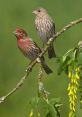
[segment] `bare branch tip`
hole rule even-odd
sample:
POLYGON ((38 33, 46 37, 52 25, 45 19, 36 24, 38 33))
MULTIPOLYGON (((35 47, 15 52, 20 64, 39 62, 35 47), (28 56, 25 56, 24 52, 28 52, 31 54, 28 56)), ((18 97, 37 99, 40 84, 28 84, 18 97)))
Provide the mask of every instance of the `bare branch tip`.
POLYGON ((5 98, 7 97, 3 96, 1 97, 0 98, 0 103, 4 102, 5 98))

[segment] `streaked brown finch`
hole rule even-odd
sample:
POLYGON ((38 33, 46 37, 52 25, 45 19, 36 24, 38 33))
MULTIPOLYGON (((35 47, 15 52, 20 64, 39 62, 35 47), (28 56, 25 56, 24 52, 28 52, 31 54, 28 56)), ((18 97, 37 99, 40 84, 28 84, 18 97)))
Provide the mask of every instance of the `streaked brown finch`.
MULTIPOLYGON (((40 8, 33 11, 33 12, 35 15, 36 16, 35 21, 36 31, 37 29, 38 34, 43 42, 43 44, 46 44, 50 38, 54 36, 55 34, 55 25, 52 19, 48 14, 46 10, 44 8, 40 8)), ((48 57, 51 58, 56 57, 55 51, 53 45, 52 43, 48 49, 48 57)))

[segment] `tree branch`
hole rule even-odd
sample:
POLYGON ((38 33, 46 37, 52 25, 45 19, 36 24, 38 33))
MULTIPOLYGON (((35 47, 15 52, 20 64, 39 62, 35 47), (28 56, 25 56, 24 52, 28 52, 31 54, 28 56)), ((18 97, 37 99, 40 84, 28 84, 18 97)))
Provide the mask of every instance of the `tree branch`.
MULTIPOLYGON (((33 61, 28 67, 26 70, 26 73, 25 74, 17 84, 10 92, 0 98, 0 103, 4 102, 8 97, 19 89, 24 83, 24 82, 30 73, 32 69, 38 61, 38 59, 37 61, 38 57, 37 59, 33 61)), ((70 28, 77 24, 81 23, 82 22, 82 18, 81 18, 77 20, 75 20, 71 22, 67 25, 61 29, 61 30, 54 35, 53 38, 50 38, 49 41, 48 41, 46 46, 43 50, 39 56, 40 57, 45 54, 48 49, 48 47, 49 47, 51 43, 53 43, 54 40, 59 36, 70 28), (55 37, 55 38, 54 39, 54 37, 55 37)))

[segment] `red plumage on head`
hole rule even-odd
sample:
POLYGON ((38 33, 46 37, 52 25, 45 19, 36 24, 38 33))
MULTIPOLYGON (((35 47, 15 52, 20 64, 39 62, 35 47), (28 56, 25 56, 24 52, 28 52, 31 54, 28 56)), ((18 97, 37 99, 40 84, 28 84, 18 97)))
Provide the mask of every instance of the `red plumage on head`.
POLYGON ((23 33, 27 34, 26 31, 20 28, 17 28, 15 32, 19 33, 23 33))
POLYGON ((17 28, 14 33, 17 38, 18 39, 23 38, 21 39, 26 39, 24 38, 28 36, 28 34, 26 33, 27 32, 20 28, 17 28))

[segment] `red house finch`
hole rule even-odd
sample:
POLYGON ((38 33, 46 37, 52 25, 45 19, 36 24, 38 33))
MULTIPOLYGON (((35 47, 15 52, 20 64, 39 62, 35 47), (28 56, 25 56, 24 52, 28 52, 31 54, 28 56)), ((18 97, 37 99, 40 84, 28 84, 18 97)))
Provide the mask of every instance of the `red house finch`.
MULTIPOLYGON (((32 61, 36 59, 41 52, 41 50, 33 40, 32 42, 32 40, 28 35, 23 29, 16 29, 14 33, 17 39, 17 43, 18 47, 24 55, 24 56, 28 58, 32 61)), ((40 58, 41 64, 43 68, 47 74, 52 73, 52 71, 47 65, 44 61, 44 57, 42 57, 40 58)))
MULTIPOLYGON (((36 15, 35 22, 36 29, 40 37, 43 42, 43 43, 47 43, 48 40, 52 37, 53 37, 53 36, 55 33, 55 25, 52 19, 48 14, 46 10, 43 8, 38 8, 40 9, 36 9, 36 10, 32 12, 36 15)), ((49 58, 56 57, 55 51, 54 50, 53 45, 52 43, 48 49, 48 56, 49 58)))

